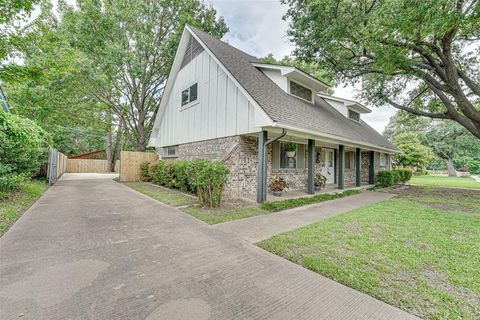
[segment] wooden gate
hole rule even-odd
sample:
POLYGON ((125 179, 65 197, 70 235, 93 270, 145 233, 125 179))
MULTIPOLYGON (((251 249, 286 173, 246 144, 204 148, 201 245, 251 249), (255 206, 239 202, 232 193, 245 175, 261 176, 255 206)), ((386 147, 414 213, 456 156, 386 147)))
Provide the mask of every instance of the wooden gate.
POLYGON ((67 165, 67 156, 60 152, 54 148, 50 148, 49 153, 47 169, 47 176, 49 184, 53 184, 65 173, 67 165))
POLYGON ((121 151, 120 160, 120 182, 136 181, 140 181, 140 165, 145 162, 153 162, 158 159, 157 154, 152 152, 143 152, 125 151, 121 151))
MULTIPOLYGON (((108 173, 108 169, 107 160, 91 159, 68 159, 67 164, 67 172, 70 173, 108 173)), ((119 162, 118 159, 115 166, 115 172, 118 172, 119 162)))

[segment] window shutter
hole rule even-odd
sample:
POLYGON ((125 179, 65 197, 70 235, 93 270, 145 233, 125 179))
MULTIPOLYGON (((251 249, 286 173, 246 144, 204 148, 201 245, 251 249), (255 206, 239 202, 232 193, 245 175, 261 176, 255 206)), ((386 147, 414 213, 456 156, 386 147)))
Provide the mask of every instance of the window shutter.
POLYGON ((301 169, 299 170, 305 169, 305 145, 301 144, 298 144, 297 147, 297 169, 301 169))

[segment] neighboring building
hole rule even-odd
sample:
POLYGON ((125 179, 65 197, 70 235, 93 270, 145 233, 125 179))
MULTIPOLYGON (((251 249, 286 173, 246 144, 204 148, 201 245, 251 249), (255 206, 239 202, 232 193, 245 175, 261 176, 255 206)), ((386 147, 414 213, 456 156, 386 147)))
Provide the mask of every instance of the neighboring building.
POLYGON ((10 109, 2 89, 0 86, 0 105, 1 105, 3 110, 8 113, 11 113, 10 109))
POLYGON ((101 150, 97 151, 93 151, 86 153, 74 156, 69 157, 69 159, 98 159, 103 160, 107 159, 106 156, 106 151, 104 150, 101 150))
POLYGON ((335 184, 341 189, 348 185, 372 184, 377 171, 390 168, 390 155, 399 150, 360 118, 371 110, 357 102, 320 93, 328 87, 307 73, 293 67, 267 64, 197 29, 187 26, 183 33, 168 80, 151 136, 149 145, 155 147, 162 159, 186 159, 201 158, 222 160, 231 168, 230 179, 225 191, 226 197, 243 197, 257 195, 257 201, 265 202, 267 182, 272 175, 283 175, 290 185, 290 189, 307 190, 309 194, 314 192, 313 181, 315 172, 320 172, 327 177, 328 183, 335 184), (289 141, 299 144, 295 156, 288 158, 285 146, 289 141))

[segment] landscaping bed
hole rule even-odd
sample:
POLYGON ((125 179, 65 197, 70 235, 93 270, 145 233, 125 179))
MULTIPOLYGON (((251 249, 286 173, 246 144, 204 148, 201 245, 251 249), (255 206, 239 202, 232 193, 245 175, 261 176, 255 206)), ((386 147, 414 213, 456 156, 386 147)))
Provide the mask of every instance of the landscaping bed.
POLYGON ((288 209, 344 197, 360 193, 360 190, 347 190, 343 192, 328 194, 318 194, 312 197, 306 197, 267 202, 261 205, 251 201, 240 199, 230 199, 222 202, 220 206, 214 208, 210 207, 202 207, 198 205, 198 198, 187 193, 177 190, 155 185, 149 182, 126 182, 125 185, 133 189, 164 203, 176 207, 183 207, 179 209, 192 216, 209 224, 216 224, 234 220, 242 219, 263 214, 271 213, 288 209))
POLYGON ((405 186, 391 191, 397 194, 396 198, 361 208, 260 242, 259 246, 305 267, 421 317, 432 319, 480 319, 480 313, 480 236, 480 192, 473 190, 450 190, 447 194, 444 189, 405 186))
POLYGON ((47 188, 47 183, 43 180, 33 180, 23 183, 19 190, 11 192, 11 193, 0 198, 0 236, 4 234, 27 209, 40 197, 47 188))

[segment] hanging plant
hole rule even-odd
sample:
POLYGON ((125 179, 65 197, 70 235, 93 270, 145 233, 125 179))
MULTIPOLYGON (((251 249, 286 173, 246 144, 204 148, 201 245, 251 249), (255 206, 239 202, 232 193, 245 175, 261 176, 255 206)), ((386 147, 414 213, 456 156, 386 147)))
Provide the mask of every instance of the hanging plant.
POLYGON ((292 142, 290 142, 285 144, 285 149, 287 156, 287 157, 291 158, 295 157, 296 152, 297 148, 297 144, 292 142))
POLYGON ((285 151, 289 152, 293 151, 294 153, 297 149, 297 145, 298 144, 291 142, 285 144, 285 151))

